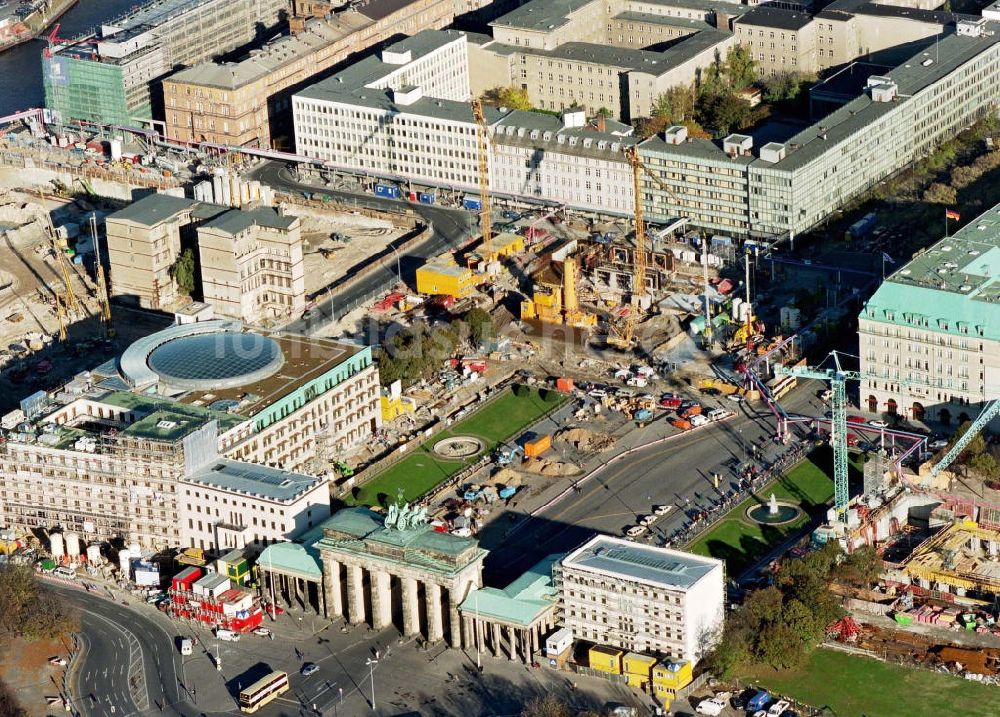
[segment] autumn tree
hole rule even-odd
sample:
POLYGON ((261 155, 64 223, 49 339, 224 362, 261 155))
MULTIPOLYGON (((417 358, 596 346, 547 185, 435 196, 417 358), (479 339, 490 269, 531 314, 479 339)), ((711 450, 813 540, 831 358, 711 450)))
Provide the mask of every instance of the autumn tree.
POLYGON ((0 603, 4 608, 0 615, 0 636, 15 636, 30 640, 60 637, 77 629, 77 615, 50 591, 40 585, 32 569, 26 566, 8 564, 0 568, 0 603))
POLYGON ((506 86, 502 87, 496 87, 486 91, 482 98, 484 102, 500 107, 504 107, 514 110, 531 110, 532 108, 527 90, 514 86, 506 86))

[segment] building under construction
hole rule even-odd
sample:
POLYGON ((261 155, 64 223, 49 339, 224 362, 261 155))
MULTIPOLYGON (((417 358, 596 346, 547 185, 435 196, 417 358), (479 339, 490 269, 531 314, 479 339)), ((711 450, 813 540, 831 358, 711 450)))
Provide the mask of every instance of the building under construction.
POLYGON ((262 27, 274 27, 289 8, 289 0, 254 0, 235 3, 224 0, 154 0, 123 16, 102 25, 97 35, 77 40, 61 40, 53 33, 43 54, 43 77, 46 105, 61 121, 84 120, 110 124, 134 125, 137 120, 153 119, 154 105, 162 99, 154 95, 154 83, 177 67, 192 65, 229 52, 253 41, 262 27))
POLYGON ((903 569, 913 582, 922 588, 961 596, 1000 597, 1000 509, 981 506, 972 510, 978 514, 978 521, 970 517, 959 517, 918 546, 903 563, 903 569))

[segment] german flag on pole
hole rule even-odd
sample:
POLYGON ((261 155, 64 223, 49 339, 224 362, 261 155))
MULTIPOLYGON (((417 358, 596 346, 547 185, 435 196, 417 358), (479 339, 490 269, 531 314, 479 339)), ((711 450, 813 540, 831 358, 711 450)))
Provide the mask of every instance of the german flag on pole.
POLYGON ((946 219, 954 220, 956 221, 960 220, 960 214, 953 210, 946 210, 945 215, 946 213, 946 219))

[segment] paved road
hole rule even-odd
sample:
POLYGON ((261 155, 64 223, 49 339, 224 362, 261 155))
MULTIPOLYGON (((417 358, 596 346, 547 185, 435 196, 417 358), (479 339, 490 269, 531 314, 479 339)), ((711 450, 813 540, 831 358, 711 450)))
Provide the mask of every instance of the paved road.
MULTIPOLYGON (((425 241, 410 248, 400 260, 404 281, 412 285, 415 270, 426 259, 463 244, 470 238, 476 217, 468 211, 380 198, 374 196, 329 189, 322 183, 299 182, 286 164, 279 162, 267 162, 250 171, 249 178, 257 180, 278 190, 287 192, 318 191, 349 204, 396 213, 403 209, 411 209, 434 229, 433 234, 425 241)), ((329 321, 346 313, 344 309, 367 301, 370 295, 390 289, 396 281, 395 264, 390 261, 383 270, 374 272, 364 279, 337 293, 334 298, 321 302, 309 320, 296 320, 285 329, 297 333, 310 333, 329 321)))
MULTIPOLYGON (((660 538, 668 537, 687 520, 685 511, 709 507, 716 493, 712 483, 712 474, 718 472, 723 477, 719 488, 725 492, 736 485, 734 467, 744 461, 744 444, 749 455, 751 445, 757 445, 770 460, 781 448, 770 439, 777 430, 770 412, 759 412, 739 403, 740 414, 736 418, 682 435, 663 444, 639 451, 608 467, 558 503, 523 522, 501 541, 494 534, 491 554, 485 565, 486 581, 493 585, 503 585, 546 555, 573 549, 596 531, 620 536, 626 526, 635 525, 638 517, 650 513, 653 505, 673 505, 674 509, 654 526, 660 538)), ((822 416, 823 406, 815 396, 819 383, 805 382, 782 401, 787 410, 822 416)), ((659 436, 655 424, 643 429, 651 440, 659 436)), ((735 404, 724 400, 721 404, 731 409, 735 404)), ((506 518, 502 514, 497 520, 502 523, 506 518)))
POLYGON ((199 711, 187 704, 178 678, 181 673, 180 660, 171 635, 155 620, 139 611, 73 588, 53 586, 56 591, 80 610, 84 654, 79 665, 75 666, 73 691, 76 708, 83 717, 121 717, 138 713, 161 713, 167 715, 198 715, 199 711))

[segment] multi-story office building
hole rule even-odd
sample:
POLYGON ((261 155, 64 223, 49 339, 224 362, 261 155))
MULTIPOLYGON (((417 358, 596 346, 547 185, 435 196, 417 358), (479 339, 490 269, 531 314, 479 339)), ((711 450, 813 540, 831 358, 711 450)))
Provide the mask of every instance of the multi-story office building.
POLYGON ((724 567, 722 561, 679 551, 642 545, 606 535, 597 535, 556 563, 553 573, 558 592, 560 613, 565 626, 573 631, 574 638, 641 653, 660 653, 674 660, 687 660, 695 663, 709 651, 721 633, 724 616, 725 590, 724 567))
MULTIPOLYGON (((288 471, 312 467, 324 473, 328 459, 369 439, 380 423, 378 377, 369 349, 304 337, 244 332, 236 322, 210 321, 172 327, 133 343, 118 359, 81 374, 58 391, 33 395, 1 420, 5 440, 0 443, 0 524, 24 528, 60 526, 100 540, 118 536, 152 547, 174 546, 193 537, 225 548, 230 540, 274 539, 291 531, 291 517, 301 522, 297 492, 286 496, 281 532, 276 525, 254 531, 253 513, 211 515, 218 521, 203 524, 196 536, 182 531, 181 519, 199 510, 182 490, 199 490, 199 497, 237 485, 220 482, 223 473, 273 484, 280 472, 258 470, 239 461, 278 467, 288 471)), ((309 483, 306 493, 317 499, 311 478, 286 476, 279 482, 309 483)), ((240 508, 252 509, 248 498, 239 498, 240 508)))
POLYGON ((181 547, 195 547, 220 553, 230 549, 241 549, 250 546, 264 546, 298 537, 324 521, 330 514, 330 496, 327 478, 295 473, 265 466, 220 458, 183 477, 177 488, 181 547))
POLYGON ((412 35, 426 29, 445 27, 453 18, 454 6, 452 0, 414 0, 402 4, 394 0, 371 0, 363 5, 352 5, 339 13, 325 7, 330 3, 296 3, 296 12, 311 15, 323 10, 318 17, 303 21, 293 34, 276 39, 239 62, 222 64, 205 62, 171 75, 163 81, 164 105, 167 136, 190 141, 204 141, 240 146, 268 147, 290 145, 290 105, 292 93, 313 77, 353 56, 398 34, 412 35))
POLYGON ((605 4, 594 0, 575 0, 555 4, 542 0, 533 0, 491 23, 494 41, 480 44, 473 67, 473 88, 498 81, 524 89, 534 107, 551 111, 581 106, 594 115, 602 108, 623 119, 650 116, 655 99, 672 86, 694 83, 698 73, 721 56, 736 42, 729 28, 730 18, 744 11, 739 5, 722 2, 718 6, 731 9, 731 13, 694 0, 666 0, 659 2, 616 0, 605 4))
POLYGON ((182 244, 197 245, 203 298, 221 315, 254 324, 266 318, 282 318, 302 311, 305 303, 304 265, 299 220, 266 207, 247 211, 160 194, 151 194, 108 217, 106 221, 112 295, 136 302, 146 308, 161 309, 177 303, 180 297, 172 269, 181 253, 182 244))
POLYGON ((156 98, 155 82, 179 66, 194 64, 233 50, 254 40, 262 27, 274 27, 288 11, 288 0, 248 0, 234 4, 228 0, 155 0, 117 20, 103 25, 98 36, 44 51, 43 66, 46 106, 66 122, 79 119, 115 124, 131 125, 154 117, 156 98))
POLYGON ((610 120, 599 120, 587 124, 583 110, 564 114, 562 118, 540 113, 519 111, 511 112, 493 126, 491 138, 490 186, 492 191, 505 196, 533 199, 544 199, 576 209, 604 214, 626 216, 634 213, 631 169, 623 150, 638 143, 630 126, 610 120))
POLYGON ((816 71, 816 25, 808 14, 765 6, 760 6, 734 20, 734 32, 738 43, 749 50, 758 73, 762 77, 796 73, 808 74, 816 71))
MULTIPOLYGON (((336 166, 359 170, 367 174, 429 183, 440 187, 467 188, 478 187, 477 126, 470 107, 469 64, 464 33, 428 30, 401 41, 294 95, 292 103, 296 146, 299 153, 325 160, 336 166)), ((499 116, 495 109, 485 108, 490 124, 499 116)))
POLYGON ((965 225, 962 229, 922 251, 883 282, 859 315, 859 351, 862 373, 877 377, 863 380, 860 385, 860 405, 870 411, 920 420, 940 421, 947 424, 960 423, 975 417, 986 402, 1000 397, 1000 204, 965 225))
POLYGON ((201 224, 197 229, 198 253, 203 301, 213 306, 217 314, 238 319, 247 323, 256 323, 269 318, 284 318, 301 313, 305 306, 305 275, 299 219, 267 207, 250 210, 229 210, 201 224))
POLYGON ((648 215, 654 221, 689 215, 696 224, 744 235, 779 236, 808 230, 842 205, 933 150, 944 139, 995 110, 995 89, 1000 81, 1000 38, 991 25, 981 22, 960 22, 956 32, 928 43, 905 62, 881 75, 869 77, 863 93, 783 142, 771 142, 755 148, 752 135, 733 135, 720 144, 698 139, 677 140, 678 129, 670 128, 666 138, 656 137, 638 145, 646 167, 674 189, 669 193, 651 178, 643 179, 648 215))

